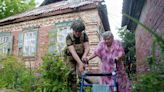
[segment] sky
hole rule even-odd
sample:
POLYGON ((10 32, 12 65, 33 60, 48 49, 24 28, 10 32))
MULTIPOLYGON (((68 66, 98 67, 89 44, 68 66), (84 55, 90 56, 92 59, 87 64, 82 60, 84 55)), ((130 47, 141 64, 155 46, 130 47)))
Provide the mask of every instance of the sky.
POLYGON ((122 16, 122 10, 123 0, 105 0, 106 6, 107 4, 108 17, 111 30, 113 34, 116 39, 121 40, 120 36, 119 38, 117 31, 118 33, 118 28, 122 27, 121 26, 122 16))
MULTIPOLYGON (((115 38, 116 39, 121 40, 120 37, 119 38, 117 31, 118 33, 118 28, 122 27, 121 26, 122 15, 121 10, 122 12, 122 6, 123 0, 105 0, 105 4, 107 5, 108 17, 111 30, 115 38)), ((43 1, 44 0, 36 0, 37 6, 41 4, 43 1)))
POLYGON ((35 0, 35 1, 38 7, 44 0, 35 0))

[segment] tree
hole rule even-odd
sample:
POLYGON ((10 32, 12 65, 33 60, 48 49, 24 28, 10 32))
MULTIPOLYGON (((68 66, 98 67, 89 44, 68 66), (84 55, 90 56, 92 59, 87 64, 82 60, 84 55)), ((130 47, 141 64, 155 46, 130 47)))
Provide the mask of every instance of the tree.
POLYGON ((36 4, 35 5, 35 0, 0 0, 0 19, 6 18, 6 17, 20 13, 34 8, 36 4))
POLYGON ((136 64, 136 59, 135 54, 136 56, 135 52, 136 54, 135 43, 135 33, 134 32, 127 29, 127 26, 120 28, 119 31, 119 35, 122 39, 124 48, 125 50, 125 55, 126 53, 125 57, 125 61, 126 71, 128 74, 128 75, 132 73, 135 73, 136 71, 136 66, 135 62, 136 64))

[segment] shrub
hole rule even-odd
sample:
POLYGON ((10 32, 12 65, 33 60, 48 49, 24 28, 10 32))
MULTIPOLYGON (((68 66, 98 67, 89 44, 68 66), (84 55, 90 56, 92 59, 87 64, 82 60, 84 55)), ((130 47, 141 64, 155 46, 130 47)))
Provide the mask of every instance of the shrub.
POLYGON ((70 73, 69 69, 64 63, 60 57, 55 55, 49 54, 45 56, 41 59, 43 59, 43 63, 40 70, 41 76, 41 78, 39 79, 37 91, 36 92, 40 91, 41 92, 69 92, 70 89, 68 85, 68 81, 69 73, 70 73))
POLYGON ((26 68, 24 64, 16 57, 12 56, 8 56, 4 58, 0 61, 1 66, 2 66, 0 70, 0 88, 4 88, 13 90, 22 91, 30 92, 31 88, 31 80, 33 77, 33 76, 30 72, 30 70, 26 68))
POLYGON ((133 90, 133 92, 158 92, 156 91, 160 92, 163 92, 164 84, 163 85, 164 81, 164 74, 163 76, 164 72, 164 71, 159 71, 161 72, 151 72, 141 75, 138 77, 138 81, 137 82, 133 81, 133 86, 132 84, 133 90))

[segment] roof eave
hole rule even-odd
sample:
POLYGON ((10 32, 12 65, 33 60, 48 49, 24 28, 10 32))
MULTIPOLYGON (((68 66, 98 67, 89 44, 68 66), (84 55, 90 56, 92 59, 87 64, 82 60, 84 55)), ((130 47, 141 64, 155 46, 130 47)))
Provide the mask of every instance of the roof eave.
POLYGON ((5 25, 17 23, 22 22, 33 20, 40 19, 40 18, 44 18, 52 16, 56 16, 57 15, 70 13, 82 11, 86 10, 95 9, 97 8, 97 5, 95 4, 89 4, 87 5, 78 7, 70 8, 62 9, 46 13, 39 14, 37 15, 27 16, 23 17, 10 20, 7 20, 0 23, 0 26, 4 26, 5 25))

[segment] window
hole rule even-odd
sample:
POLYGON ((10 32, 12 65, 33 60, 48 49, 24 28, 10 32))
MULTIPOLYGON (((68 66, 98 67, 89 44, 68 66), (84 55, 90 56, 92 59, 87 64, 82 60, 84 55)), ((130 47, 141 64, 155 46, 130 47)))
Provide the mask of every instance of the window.
POLYGON ((49 39, 49 43, 48 50, 49 53, 54 53, 55 51, 56 50, 57 50, 56 44, 57 40, 57 32, 55 28, 51 30, 50 29, 48 35, 49 39))
POLYGON ((0 54, 11 54, 12 48, 12 36, 10 32, 0 32, 0 54))
POLYGON ((21 32, 20 32, 18 44, 19 48, 19 51, 23 53, 21 54, 25 57, 27 57, 36 56, 37 52, 37 35, 38 37, 37 29, 35 28, 31 28, 27 29, 25 31, 21 32))
POLYGON ((72 31, 70 28, 70 27, 72 23, 72 21, 66 21, 64 22, 59 22, 55 24, 55 28, 49 31, 49 51, 50 53, 54 53, 56 51, 61 54, 65 46, 66 46, 65 39, 68 33, 72 31))

